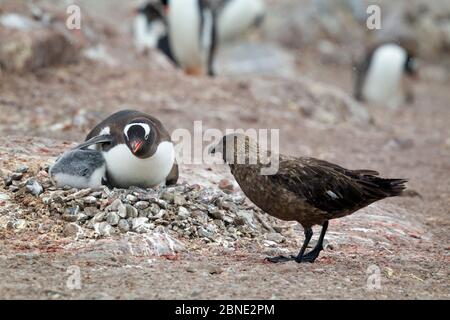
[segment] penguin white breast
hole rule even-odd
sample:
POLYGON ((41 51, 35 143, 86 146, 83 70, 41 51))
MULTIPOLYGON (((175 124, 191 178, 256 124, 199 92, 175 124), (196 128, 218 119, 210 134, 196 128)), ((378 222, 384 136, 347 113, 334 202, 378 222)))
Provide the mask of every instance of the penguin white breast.
POLYGON ((171 0, 168 14, 170 46, 177 61, 181 66, 185 68, 202 66, 202 54, 200 48, 200 20, 201 22, 198 0, 171 0))
POLYGON ((135 156, 125 144, 120 144, 103 153, 106 163, 109 181, 118 187, 127 188, 131 186, 145 187, 153 187, 159 185, 164 182, 173 167, 175 156, 174 148, 171 142, 164 141, 160 143, 154 155, 146 159, 142 159, 135 156))
POLYGON ((404 66, 407 58, 407 54, 405 50, 399 46, 394 44, 387 44, 389 45, 384 45, 375 50, 370 63, 363 88, 363 95, 369 102, 384 103, 388 103, 397 96, 400 88, 401 79, 403 75, 404 66))

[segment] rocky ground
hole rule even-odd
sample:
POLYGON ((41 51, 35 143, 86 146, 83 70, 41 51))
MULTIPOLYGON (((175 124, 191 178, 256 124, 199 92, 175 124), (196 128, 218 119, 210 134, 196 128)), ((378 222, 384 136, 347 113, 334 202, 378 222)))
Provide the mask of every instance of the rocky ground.
POLYGON ((148 57, 137 56, 132 47, 126 23, 118 25, 112 22, 118 16, 129 22, 129 6, 118 5, 110 17, 93 19, 91 37, 83 40, 90 51, 82 51, 76 63, 36 69, 33 73, 0 72, 0 254, 0 298, 68 299, 77 298, 105 299, 253 298, 262 299, 346 298, 400 299, 419 298, 450 298, 449 268, 450 138, 450 116, 448 83, 438 77, 419 79, 415 84, 416 101, 395 110, 360 105, 351 99, 351 69, 348 65, 323 63, 321 56, 307 50, 298 59, 294 52, 275 47, 294 59, 282 60, 285 72, 276 66, 271 74, 222 75, 214 79, 187 76, 176 70, 155 52, 148 57), (326 248, 315 264, 267 264, 263 258, 269 255, 296 253, 304 237, 299 224, 276 220, 261 212, 245 199, 224 165, 182 165, 179 186, 154 190, 89 190, 55 189, 48 180, 47 167, 60 153, 82 140, 89 129, 106 115, 125 107, 133 107, 158 116, 171 131, 183 127, 193 132, 193 122, 201 120, 204 128, 280 128, 281 153, 322 158, 352 168, 376 169, 387 176, 409 178, 409 190, 404 196, 376 203, 348 217, 330 223, 326 248), (370 291, 368 285, 379 270, 381 283, 379 288, 370 291), (78 271, 80 276, 80 287, 70 285, 78 271), (89 46, 96 41, 102 46, 89 46))

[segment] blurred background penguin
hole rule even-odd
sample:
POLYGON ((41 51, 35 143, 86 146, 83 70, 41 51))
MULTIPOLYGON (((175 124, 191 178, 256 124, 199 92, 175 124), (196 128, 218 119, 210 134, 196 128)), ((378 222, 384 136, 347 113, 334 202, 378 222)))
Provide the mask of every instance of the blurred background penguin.
POLYGON ((265 5, 263 0, 155 0, 143 2, 137 10, 133 28, 135 45, 139 52, 152 48, 156 48, 163 52, 169 59, 187 73, 192 75, 207 74, 211 76, 215 75, 214 64, 216 53, 221 44, 238 38, 249 29, 260 24, 265 14, 265 5))

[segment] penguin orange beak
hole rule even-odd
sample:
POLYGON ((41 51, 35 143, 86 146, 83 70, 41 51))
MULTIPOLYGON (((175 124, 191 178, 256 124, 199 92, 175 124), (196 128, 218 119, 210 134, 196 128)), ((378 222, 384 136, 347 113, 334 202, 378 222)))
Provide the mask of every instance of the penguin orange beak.
POLYGON ((142 140, 135 140, 131 142, 131 149, 133 153, 134 154, 135 154, 141 149, 144 144, 144 141, 142 140))

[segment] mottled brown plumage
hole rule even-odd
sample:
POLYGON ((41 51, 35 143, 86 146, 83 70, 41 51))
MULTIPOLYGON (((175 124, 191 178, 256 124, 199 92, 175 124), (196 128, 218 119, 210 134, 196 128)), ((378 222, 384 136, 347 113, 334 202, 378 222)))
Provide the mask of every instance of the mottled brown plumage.
MULTIPOLYGON (((222 152, 224 161, 229 164, 231 172, 247 197, 264 211, 273 216, 283 220, 296 220, 305 228, 305 243, 299 255, 295 258, 296 262, 307 261, 313 262, 322 248, 322 242, 329 220, 346 216, 374 202, 384 198, 399 195, 405 187, 405 179, 385 179, 377 177, 378 172, 370 170, 350 170, 328 162, 312 158, 298 158, 278 155, 279 163, 279 171, 272 175, 261 175, 261 169, 268 166, 259 161, 262 153, 256 143, 244 135, 227 135, 222 140, 211 152, 222 152), (311 255, 302 256, 312 234, 313 225, 322 225, 323 229, 319 242, 320 247, 313 249, 311 255), (238 157, 246 160, 237 164, 238 157)), ((271 259, 275 261, 295 259, 291 258, 271 259)))

